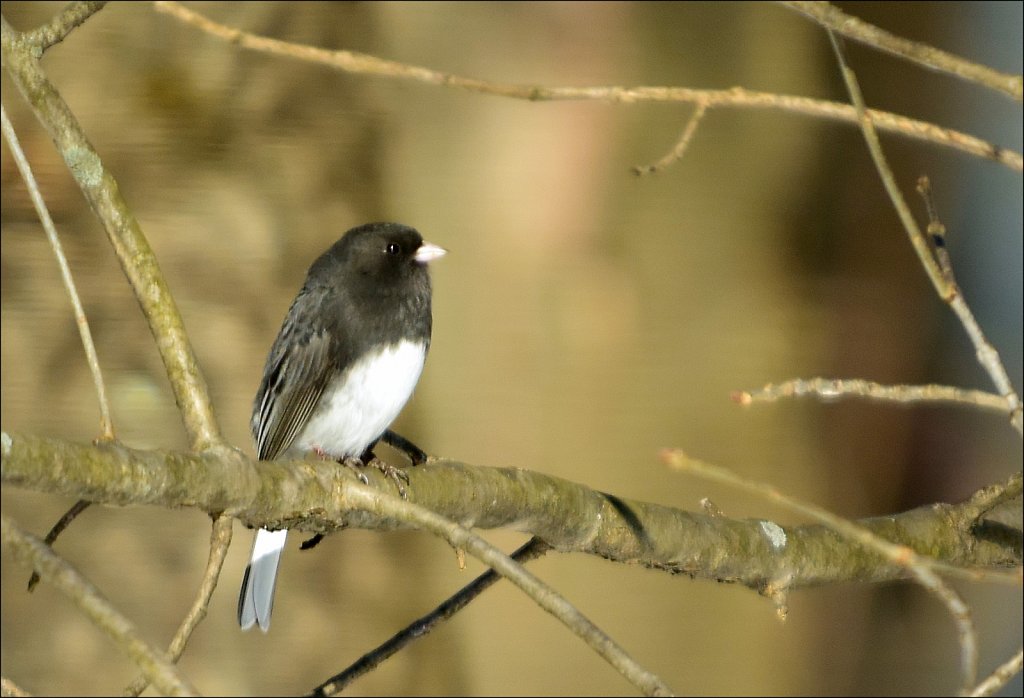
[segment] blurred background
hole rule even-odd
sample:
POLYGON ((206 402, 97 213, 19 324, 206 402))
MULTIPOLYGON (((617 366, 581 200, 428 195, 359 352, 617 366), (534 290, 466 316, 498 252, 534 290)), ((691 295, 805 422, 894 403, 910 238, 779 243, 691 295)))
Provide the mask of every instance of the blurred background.
MULTIPOLYGON (((937 501, 958 501, 1021 467, 1021 442, 1003 419, 959 408, 800 400, 740 409, 729 392, 796 377, 859 377, 887 383, 938 383, 992 389, 963 331, 930 287, 876 175, 859 132, 850 126, 774 111, 710 110, 683 160, 659 175, 637 178, 630 167, 655 162, 674 145, 693 108, 670 104, 531 103, 373 77, 340 74, 320 66, 248 52, 205 35, 139 2, 109 5, 47 53, 43 63, 114 175, 160 259, 210 386, 220 423, 230 441, 252 454, 247 422, 267 351, 311 261, 351 226, 374 220, 404 221, 451 252, 434 266, 434 339, 425 374, 395 428, 431 452, 477 464, 531 468, 622 496, 690 509, 709 496, 728 516, 803 522, 763 501, 665 470, 657 449, 672 445, 852 518, 882 515, 937 501)), ((779 5, 741 3, 194 3, 211 18, 251 32, 323 47, 349 49, 469 77, 549 86, 652 85, 748 89, 848 101, 824 32, 779 5)), ((550 555, 530 567, 681 694, 946 694, 958 687, 958 650, 952 622, 940 604, 912 584, 837 587, 796 592, 784 624, 769 601, 739 587, 700 582, 580 555, 550 555)), ((211 608, 181 663, 206 694, 292 694, 308 691, 467 583, 482 569, 473 561, 461 572, 449 547, 427 534, 345 531, 302 553, 296 535, 284 557, 272 632, 240 634, 235 622, 236 597, 252 534, 240 526, 211 608)), ((48 245, 5 145, 2 162, 2 428, 87 442, 98 434, 98 409, 73 319, 48 245)), ((353 685, 350 693, 367 695, 618 694, 634 690, 574 636, 507 584, 499 584, 450 623, 353 685)), ((92 326, 120 439, 136 448, 185 448, 183 429, 150 334, 100 228, 46 136, 4 74, 3 99, 54 216, 92 326)), ((913 184, 929 174, 960 283, 1019 391, 1022 384, 1022 189, 1020 173, 937 146, 883 136, 900 184, 923 220, 913 184)), ((198 511, 95 507, 62 536, 57 547, 159 645, 166 645, 192 599, 208 553, 209 519, 198 511)), ((5 675, 39 694, 105 694, 119 690, 138 673, 63 597, 45 584, 26 595, 27 571, 3 558, 1 655, 5 675)), ((868 105, 973 133, 1000 146, 1021 150, 1021 106, 1005 97, 848 42, 868 105)), ((1021 73, 1021 3, 842 3, 847 13, 1010 73, 1021 73)), ((1021 590, 955 583, 974 609, 985 675, 1021 645, 1021 590)), ((2 509, 40 536, 72 501, 4 487, 2 509)), ((22 31, 48 20, 64 4, 4 2, 4 17, 22 31)), ((526 536, 495 530, 486 537, 510 551, 526 536)))

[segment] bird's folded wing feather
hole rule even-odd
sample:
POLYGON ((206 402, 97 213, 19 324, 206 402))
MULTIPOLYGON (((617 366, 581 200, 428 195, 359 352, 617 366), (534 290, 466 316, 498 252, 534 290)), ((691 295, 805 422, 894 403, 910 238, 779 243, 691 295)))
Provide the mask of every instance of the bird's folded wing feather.
POLYGON ((273 346, 255 403, 251 426, 259 459, 268 460, 276 458, 290 447, 310 418, 315 407, 337 369, 336 357, 331 356, 331 340, 324 327, 301 323, 299 318, 293 318, 290 310, 289 321, 273 346))

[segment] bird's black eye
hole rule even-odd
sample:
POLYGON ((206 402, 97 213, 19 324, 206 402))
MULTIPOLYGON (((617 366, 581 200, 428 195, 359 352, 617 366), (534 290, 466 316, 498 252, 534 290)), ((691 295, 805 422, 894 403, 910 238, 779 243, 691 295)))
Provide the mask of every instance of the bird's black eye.
POLYGON ((400 244, 392 242, 387 245, 386 250, 387 253, 392 256, 396 256, 400 254, 402 250, 402 248, 400 244))

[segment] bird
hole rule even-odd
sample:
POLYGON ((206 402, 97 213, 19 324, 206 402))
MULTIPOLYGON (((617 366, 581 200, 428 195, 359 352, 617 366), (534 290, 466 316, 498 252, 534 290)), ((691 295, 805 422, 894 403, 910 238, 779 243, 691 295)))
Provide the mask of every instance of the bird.
MULTIPOLYGON (((313 262, 270 350, 254 402, 250 427, 259 459, 304 458, 311 453, 356 467, 372 462, 374 446, 380 439, 421 452, 388 428, 411 396, 424 366, 432 331, 431 284, 427 264, 447 253, 446 249, 425 241, 415 228, 392 222, 375 222, 352 228, 313 262)), ((243 578, 238 605, 238 623, 244 631, 256 625, 264 632, 269 630, 279 564, 288 532, 258 529, 243 578)))

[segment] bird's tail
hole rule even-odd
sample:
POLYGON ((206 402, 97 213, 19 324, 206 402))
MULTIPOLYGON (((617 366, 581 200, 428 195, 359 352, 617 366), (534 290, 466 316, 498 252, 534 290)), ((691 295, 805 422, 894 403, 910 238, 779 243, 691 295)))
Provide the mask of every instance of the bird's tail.
POLYGON ((256 623, 264 633, 269 630, 279 564, 286 541, 288 530, 272 531, 260 528, 255 536, 251 557, 244 574, 238 604, 238 622, 243 630, 248 630, 256 623))

